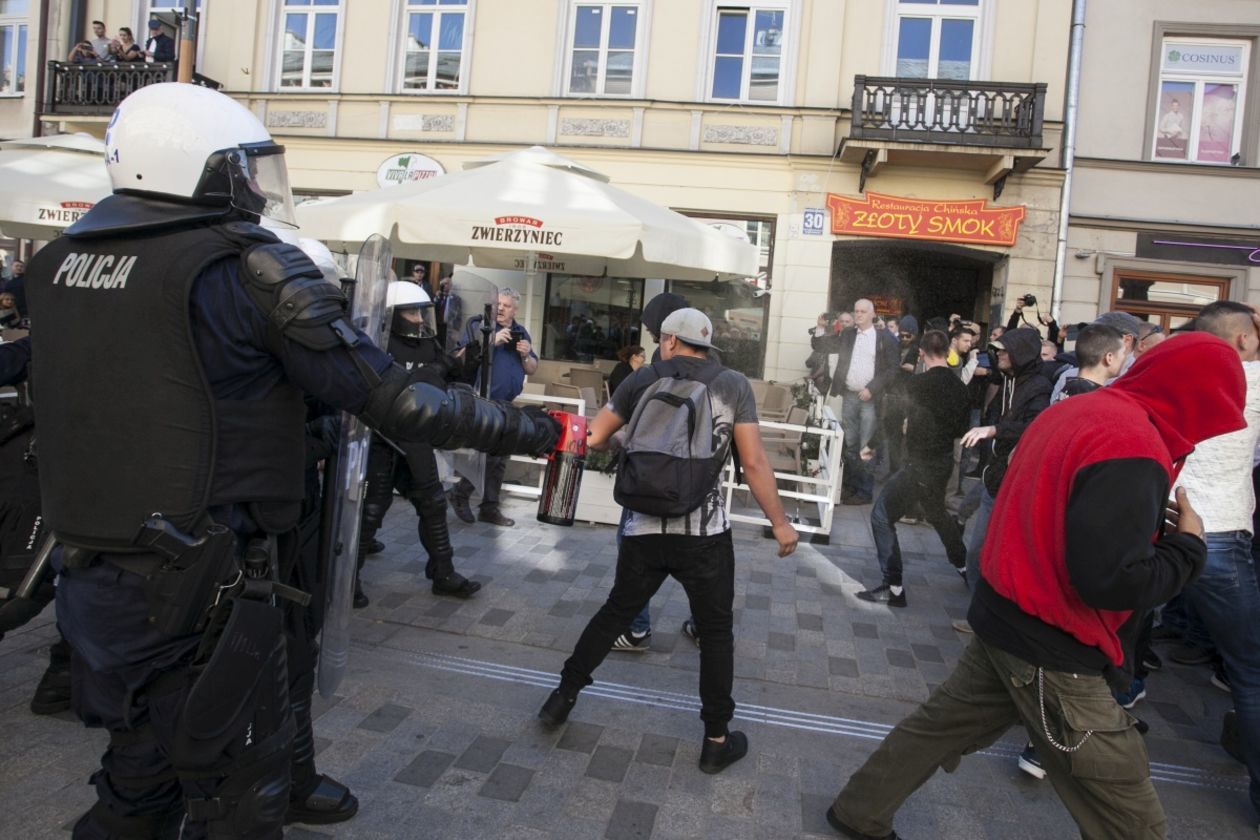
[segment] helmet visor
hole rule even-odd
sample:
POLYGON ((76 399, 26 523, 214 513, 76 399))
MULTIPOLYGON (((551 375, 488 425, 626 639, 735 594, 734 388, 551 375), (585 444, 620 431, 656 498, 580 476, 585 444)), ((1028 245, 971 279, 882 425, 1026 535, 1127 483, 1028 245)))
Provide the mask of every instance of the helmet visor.
POLYGON ((293 199, 284 158, 284 147, 273 144, 260 145, 246 145, 242 147, 246 154, 247 188, 255 194, 255 201, 263 201, 262 209, 255 212, 280 224, 296 228, 293 199))
POLYGON ((405 338, 422 339, 436 336, 436 328, 433 305, 426 306, 395 307, 391 329, 391 334, 405 338))

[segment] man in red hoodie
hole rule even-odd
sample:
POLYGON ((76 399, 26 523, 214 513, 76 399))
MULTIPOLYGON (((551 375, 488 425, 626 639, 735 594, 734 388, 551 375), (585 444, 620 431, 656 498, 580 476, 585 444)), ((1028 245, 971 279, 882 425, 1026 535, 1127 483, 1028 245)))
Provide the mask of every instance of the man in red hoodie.
POLYGON ((1165 503, 1182 461, 1200 441, 1244 427, 1245 380, 1237 352, 1219 338, 1198 332, 1169 339, 1143 355, 1122 378, 1108 388, 1054 405, 1034 421, 1018 445, 996 500, 981 559, 981 576, 967 617, 977 634, 951 675, 918 710, 901 722, 848 782, 826 814, 831 825, 850 838, 897 838, 891 823, 900 804, 940 768, 953 771, 963 755, 988 747, 1015 723, 1025 726, 1059 795, 1085 837, 1164 837, 1166 819, 1150 780, 1146 750, 1132 717, 1115 702, 1107 678, 1129 685, 1121 671, 1144 613, 1180 591, 1201 572, 1206 554, 1202 523, 1180 487, 1174 503, 1165 503))

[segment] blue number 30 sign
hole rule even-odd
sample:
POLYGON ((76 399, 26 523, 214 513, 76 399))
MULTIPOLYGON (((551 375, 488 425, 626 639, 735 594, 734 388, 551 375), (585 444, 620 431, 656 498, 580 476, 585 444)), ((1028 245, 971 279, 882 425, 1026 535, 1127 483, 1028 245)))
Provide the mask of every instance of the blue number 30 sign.
POLYGON ((822 235, 825 230, 825 211, 821 208, 806 208, 803 214, 803 233, 807 235, 822 235))

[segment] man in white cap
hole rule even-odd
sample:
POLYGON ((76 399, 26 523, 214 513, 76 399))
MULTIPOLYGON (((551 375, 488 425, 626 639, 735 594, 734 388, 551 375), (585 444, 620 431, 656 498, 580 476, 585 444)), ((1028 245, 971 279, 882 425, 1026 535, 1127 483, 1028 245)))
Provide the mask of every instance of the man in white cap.
MULTIPOLYGON (((687 593, 700 644, 700 695, 705 734, 699 765, 705 773, 717 773, 746 754, 748 740, 742 732, 727 730, 735 708, 732 696, 733 650, 734 549, 720 486, 720 470, 696 507, 678 515, 650 515, 637 509, 650 506, 639 496, 622 496, 624 475, 619 476, 618 497, 628 512, 613 588, 605 604, 590 621, 562 671, 560 684, 543 705, 538 717, 552 727, 565 722, 580 690, 593 682, 591 675, 668 575, 676 578, 687 593)), ((658 423, 647 422, 648 410, 668 388, 670 397, 688 392, 695 401, 707 398, 713 423, 714 455, 705 465, 723 465, 734 443, 747 485, 770 522, 782 557, 794 552, 799 537, 784 512, 761 440, 752 391, 746 378, 708 358, 713 330, 710 319, 695 308, 682 308, 665 317, 660 329, 661 362, 642 366, 627 378, 592 423, 587 445, 598 450, 617 443, 633 454, 646 438, 655 436, 677 416, 666 410, 654 415, 658 423), (624 442, 613 436, 629 422, 630 426, 624 442)), ((685 492, 681 486, 664 488, 685 492)), ((629 462, 623 458, 622 474, 629 462)))

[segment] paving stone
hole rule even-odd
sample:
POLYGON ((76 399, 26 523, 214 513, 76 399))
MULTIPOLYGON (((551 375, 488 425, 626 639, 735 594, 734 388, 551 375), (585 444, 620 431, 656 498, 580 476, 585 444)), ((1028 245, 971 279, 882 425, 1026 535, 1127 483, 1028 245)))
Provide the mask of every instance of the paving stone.
POLYGON ((915 658, 907 651, 892 648, 888 648, 884 651, 889 664, 897 667, 906 668, 916 668, 915 658))
POLYGON ((879 629, 877 625, 863 622, 852 622, 853 635, 857 638, 868 639, 880 639, 879 629))
POLYGON ((454 754, 433 750, 427 750, 422 752, 406 767, 394 776, 395 781, 416 787, 430 787, 440 777, 455 758, 454 754))
POLYGON ((604 837, 608 840, 647 840, 652 836, 658 810, 658 805, 619 799, 614 810, 604 837))
POLYGON ((479 796, 510 802, 518 802, 525 791, 529 786, 534 776, 534 770, 509 764, 499 764, 493 771, 478 791, 479 796))
POLYGON ((490 772, 499 761, 511 742, 505 739, 479 735, 454 764, 455 768, 484 773, 490 772))
POLYGON ((447 618, 458 612, 463 605, 462 603, 447 599, 442 599, 435 603, 425 611, 425 615, 436 618, 447 618))
POLYGON ((360 723, 358 728, 383 733, 390 732, 411 714, 411 709, 391 703, 387 703, 381 706, 369 715, 360 723))
POLYGON ((794 636, 785 633, 771 632, 768 639, 767 647, 772 650, 788 652, 796 650, 796 640, 794 636))
POLYGON ((821 615, 817 615, 806 613, 797 613, 797 620, 798 626, 801 630, 818 631, 823 631, 823 620, 821 615))
POLYGON ((642 737, 639 748, 635 756, 635 761, 665 767, 672 766, 679 743, 678 739, 672 737, 645 733, 642 737))
POLYGON ((1164 720, 1171 724, 1179 726, 1192 726, 1196 724, 1196 721, 1177 705, 1165 702, 1148 700, 1146 704, 1155 709, 1164 720))
POLYGON ((486 612, 479 621, 478 623, 490 626, 500 627, 506 624, 516 613, 513 611, 495 608, 486 612))
POLYGON ((602 735, 604 727, 580 722, 569 722, 557 745, 557 749, 586 753, 590 753, 594 750, 602 735))
POLYGON ((601 745, 596 748, 588 764, 585 775, 592 778, 618 783, 622 782, 634 754, 632 750, 611 746, 601 745))
POLYGON ((559 618, 571 618, 576 612, 583 602, 575 600, 565 600, 563 599, 556 602, 548 612, 548 615, 559 618))
POLYGON ((772 581, 772 576, 769 572, 761 571, 751 571, 748 578, 750 583, 757 584, 770 584, 772 581))
POLYGON ((943 663, 944 659, 940 650, 938 647, 931 645, 912 643, 911 648, 915 658, 921 662, 936 663, 943 663))
POLYGON ((744 608, 750 610, 769 610, 771 603, 770 596, 750 594, 745 596, 744 608))
POLYGON ((524 581, 532 583, 541 583, 550 580, 551 576, 548 572, 540 569, 533 569, 524 576, 524 581))

